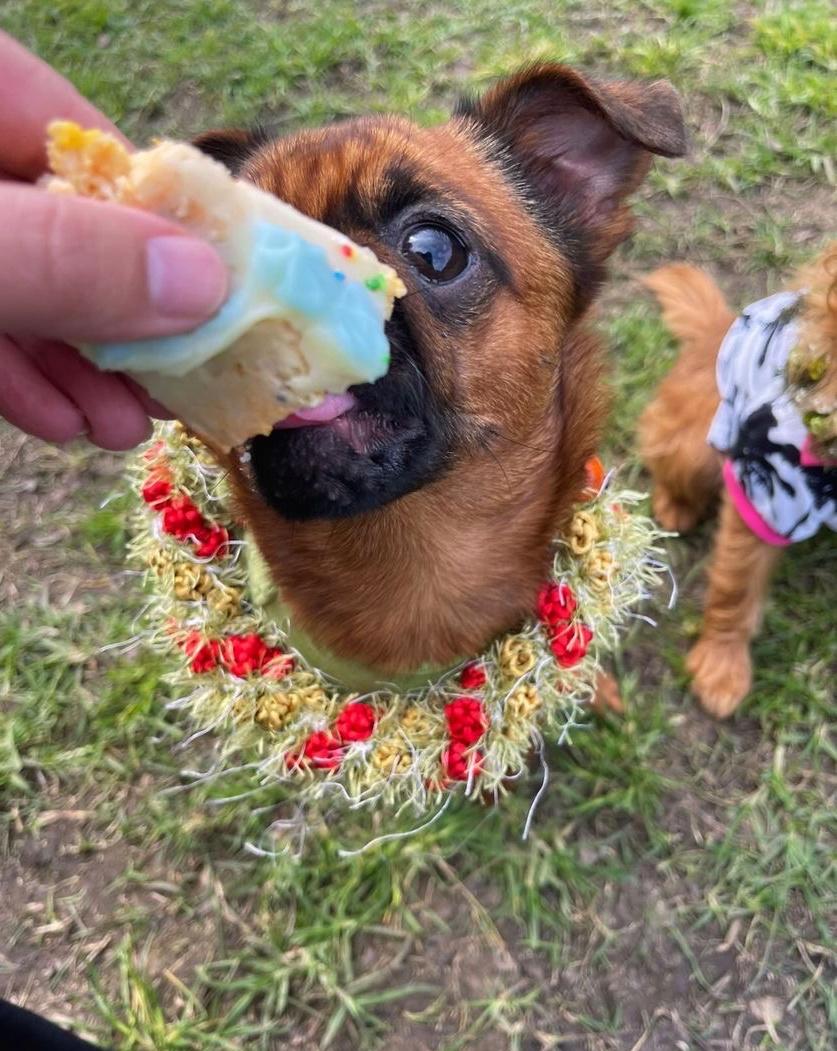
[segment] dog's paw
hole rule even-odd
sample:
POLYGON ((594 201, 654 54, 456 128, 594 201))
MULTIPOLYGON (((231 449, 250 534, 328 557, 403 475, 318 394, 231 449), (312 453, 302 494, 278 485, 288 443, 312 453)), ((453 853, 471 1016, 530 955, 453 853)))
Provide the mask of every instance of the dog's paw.
POLYGON ((733 713, 750 690, 752 678, 751 663, 748 645, 743 642, 702 637, 692 649, 687 658, 686 666, 691 678, 691 688, 705 711, 717 719, 725 719, 733 713))
POLYGON ((612 675, 602 672, 596 680, 594 697, 590 703, 590 708, 595 715, 600 717, 609 712, 621 715, 625 712, 618 683, 612 675))
POLYGON ((654 517, 665 530, 680 533, 687 532, 697 525, 700 515, 697 509, 691 504, 675 499, 664 486, 657 485, 654 490, 652 502, 654 517))

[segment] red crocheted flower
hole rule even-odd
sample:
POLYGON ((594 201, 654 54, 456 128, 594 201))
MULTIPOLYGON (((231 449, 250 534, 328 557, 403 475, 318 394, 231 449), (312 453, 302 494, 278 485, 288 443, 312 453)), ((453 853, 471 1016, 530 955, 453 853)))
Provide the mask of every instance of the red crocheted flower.
POLYGON ((335 725, 336 736, 343 741, 358 741, 368 739, 374 731, 376 719, 374 708, 370 704, 363 702, 352 702, 344 707, 338 716, 335 725))
POLYGON ((285 761, 289 770, 294 771, 298 770, 304 766, 313 765, 321 769, 333 769, 339 766, 343 755, 340 742, 327 731, 316 731, 309 735, 304 744, 302 753, 290 752, 286 754, 285 761))
POLYGON ((159 457, 163 450, 165 443, 161 440, 157 440, 144 451, 142 455, 145 460, 150 463, 159 457))
POLYGON ((277 681, 283 679, 293 671, 294 667, 294 661, 292 657, 284 652, 280 649, 268 647, 266 656, 261 669, 263 675, 269 678, 277 681))
POLYGON ((216 525, 209 527, 203 526, 194 532, 197 543, 196 556, 206 558, 213 557, 224 549, 228 543, 229 537, 227 530, 221 526, 216 525))
POLYGON ((469 697, 460 697, 446 705, 445 712, 449 734, 453 741, 469 745, 478 741, 490 724, 483 704, 479 700, 469 697))
POLYGON ((557 661, 563 667, 568 668, 574 666, 586 655, 589 644, 593 636, 593 632, 586 625, 581 624, 572 626, 567 625, 555 634, 551 641, 551 650, 557 661))
POLYGON ((464 667, 460 676, 460 683, 462 688, 466 690, 476 690, 484 686, 487 680, 487 675, 482 665, 477 662, 471 662, 464 667))
POLYGON ((154 510, 161 511, 168 503, 171 497, 172 490, 171 483, 160 472, 151 475, 141 488, 142 499, 154 510))
POLYGON ((160 504, 159 508, 162 512, 162 525, 163 531, 182 540, 192 539, 196 546, 195 551, 198 557, 207 558, 213 557, 224 549, 228 543, 229 537, 227 530, 221 526, 207 524, 198 508, 188 496, 182 494, 171 498, 160 504))
POLYGON ((225 665, 232 674, 238 677, 245 677, 252 673, 262 671, 270 662, 285 656, 279 648, 268 647, 258 634, 228 636, 223 642, 222 651, 222 658, 225 665))
POLYGON ((543 586, 538 598, 537 609, 538 619, 553 629, 557 628, 561 623, 570 620, 577 607, 577 603, 571 589, 565 584, 548 583, 543 586))
POLYGON ((190 667, 193 672, 199 674, 213 670, 217 666, 220 655, 220 644, 215 640, 206 640, 197 632, 190 632, 181 644, 183 650, 190 659, 190 667))
POLYGON ((597 495, 601 489, 605 479, 605 471, 602 463, 599 457, 595 456, 587 461, 585 471, 586 477, 585 481, 587 493, 592 496, 597 495))
POLYGON ((199 510, 187 495, 180 495, 171 499, 163 511, 162 520, 162 527, 164 532, 182 539, 195 534, 204 527, 203 519, 199 510))
POLYGON ((342 750, 340 742, 330 733, 326 731, 316 731, 306 739, 303 749, 303 761, 307 761, 322 769, 333 769, 339 766, 342 758, 342 750))
POLYGON ((468 745, 463 741, 452 741, 448 748, 443 751, 441 759, 443 768, 448 778, 455 781, 467 781, 471 776, 475 776, 481 772, 484 760, 484 755, 480 751, 468 752, 468 745))

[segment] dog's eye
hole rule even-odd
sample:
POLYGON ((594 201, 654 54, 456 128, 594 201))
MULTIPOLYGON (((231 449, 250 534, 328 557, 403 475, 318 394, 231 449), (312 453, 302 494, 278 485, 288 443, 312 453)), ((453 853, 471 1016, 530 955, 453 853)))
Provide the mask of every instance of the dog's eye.
POLYGON ((401 251, 410 264, 426 279, 435 283, 449 282, 460 275, 468 265, 469 259, 468 249, 459 237, 451 231, 439 225, 424 225, 415 227, 405 235, 401 251))

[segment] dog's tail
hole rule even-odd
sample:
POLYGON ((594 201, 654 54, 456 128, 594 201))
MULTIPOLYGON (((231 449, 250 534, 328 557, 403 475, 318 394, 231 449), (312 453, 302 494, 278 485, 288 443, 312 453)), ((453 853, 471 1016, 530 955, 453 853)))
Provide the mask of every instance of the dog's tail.
POLYGON ((703 339, 711 333, 723 337, 735 318, 721 291, 713 280, 706 272, 687 264, 672 264, 652 272, 641 279, 642 283, 654 293, 661 305, 663 321, 671 332, 681 343, 690 344, 703 339))

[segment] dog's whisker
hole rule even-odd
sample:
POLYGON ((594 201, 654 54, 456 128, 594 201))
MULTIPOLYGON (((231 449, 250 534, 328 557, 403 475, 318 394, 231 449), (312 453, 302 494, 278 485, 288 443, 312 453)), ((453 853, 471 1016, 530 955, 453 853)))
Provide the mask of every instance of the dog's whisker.
POLYGON ((501 461, 491 447, 487 445, 487 450, 495 461, 503 474, 510 496, 514 496, 509 477, 501 461))
POLYGON ((490 438, 499 438, 532 452, 541 453, 546 453, 550 451, 549 446, 534 446, 511 437, 498 428, 492 428, 489 432, 490 438))
POLYGON ((412 357, 407 357, 407 361, 418 377, 420 382, 429 390, 430 390, 427 379, 412 357))

